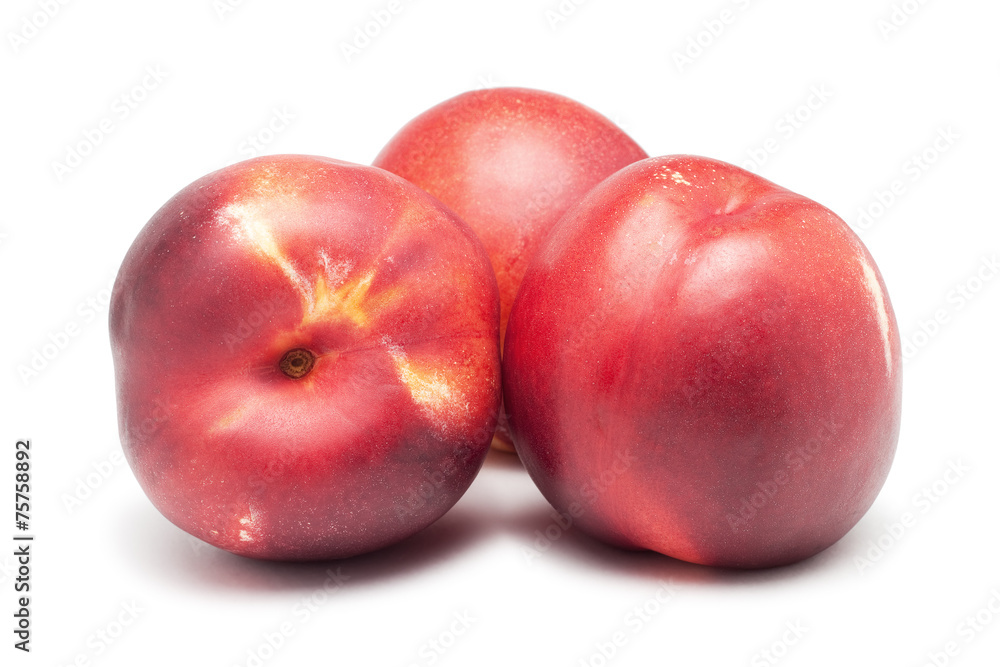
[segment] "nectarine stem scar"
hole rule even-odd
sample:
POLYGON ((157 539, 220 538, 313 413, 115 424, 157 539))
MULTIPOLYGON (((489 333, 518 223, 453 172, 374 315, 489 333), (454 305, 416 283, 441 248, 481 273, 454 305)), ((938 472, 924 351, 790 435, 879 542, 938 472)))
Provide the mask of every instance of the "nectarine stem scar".
POLYGON ((296 348, 285 353, 279 363, 280 370, 287 376, 293 379, 302 378, 310 372, 315 363, 315 355, 308 350, 301 348, 296 348))

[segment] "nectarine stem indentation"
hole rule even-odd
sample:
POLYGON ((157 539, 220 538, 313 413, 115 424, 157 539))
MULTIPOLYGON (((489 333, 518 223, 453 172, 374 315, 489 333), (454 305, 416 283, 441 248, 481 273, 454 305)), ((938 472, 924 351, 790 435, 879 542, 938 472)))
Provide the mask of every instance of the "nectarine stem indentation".
POLYGON ((309 373, 313 367, 315 362, 315 355, 308 350, 301 348, 297 348, 288 351, 284 354, 279 363, 279 367, 284 374, 290 378, 297 379, 303 377, 309 373))

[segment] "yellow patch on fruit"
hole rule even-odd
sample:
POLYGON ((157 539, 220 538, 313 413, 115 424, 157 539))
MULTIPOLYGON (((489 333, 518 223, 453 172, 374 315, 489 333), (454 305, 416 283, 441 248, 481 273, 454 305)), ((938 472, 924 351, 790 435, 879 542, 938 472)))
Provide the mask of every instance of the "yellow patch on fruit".
POLYGON ((234 202, 225 208, 219 222, 229 227, 236 241, 251 249, 257 254, 279 268, 301 297, 304 315, 301 325, 305 326, 341 317, 348 319, 358 326, 363 327, 369 324, 370 316, 365 304, 371 307, 369 291, 375 277, 375 270, 370 270, 354 280, 347 280, 351 265, 343 262, 331 266, 331 261, 324 250, 320 249, 317 256, 317 266, 322 268, 314 282, 299 272, 278 244, 268 223, 268 213, 258 203, 234 202), (331 285, 327 277, 341 281, 340 285, 331 285))
POLYGON ((235 202, 226 207, 224 211, 224 220, 232 226, 234 237, 276 265, 286 276, 299 292, 304 295, 312 291, 308 282, 298 272, 280 248, 274 238, 270 227, 266 221, 267 216, 257 203, 235 202))
POLYGON ((304 325, 325 321, 337 316, 346 317, 359 326, 368 325, 368 316, 363 307, 374 277, 374 271, 370 271, 355 281, 346 281, 341 286, 334 290, 329 287, 324 276, 320 275, 313 290, 311 290, 311 298, 304 302, 304 315, 302 323, 304 325))
POLYGON ((405 352, 397 346, 390 346, 389 352, 393 360, 400 380, 408 389, 415 403, 433 420, 443 426, 449 411, 462 396, 447 380, 440 371, 423 369, 409 359, 405 352))
POLYGON ((242 421, 246 413, 246 405, 240 405, 216 421, 211 430, 212 432, 225 430, 242 421))

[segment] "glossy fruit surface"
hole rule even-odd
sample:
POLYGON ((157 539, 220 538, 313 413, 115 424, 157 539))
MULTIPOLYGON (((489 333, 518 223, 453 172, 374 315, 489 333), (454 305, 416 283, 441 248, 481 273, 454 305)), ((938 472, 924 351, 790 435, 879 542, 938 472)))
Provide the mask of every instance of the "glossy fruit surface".
MULTIPOLYGON (((465 93, 444 102, 417 116, 393 137, 373 163, 407 179, 441 200, 472 227, 485 246, 497 277, 501 298, 501 342, 513 300, 529 261, 550 229, 569 207, 579 201, 594 185, 624 166, 648 156, 623 130, 597 112, 562 95, 524 88, 496 88, 465 93)), ((502 417, 495 444, 503 448, 511 443, 502 417)))
POLYGON ((344 557, 370 551, 403 539, 434 521, 453 505, 470 484, 487 454, 499 401, 499 297, 488 259, 472 230, 438 202, 406 181, 379 169, 316 157, 287 155, 253 159, 220 170, 185 187, 152 217, 128 251, 113 290, 110 322, 123 450, 144 491, 167 518, 193 535, 231 552, 258 558, 298 560, 344 557))
POLYGON ((518 453, 545 497, 588 533, 626 548, 649 549, 695 563, 748 568, 785 564, 811 556, 839 540, 870 507, 888 474, 898 438, 901 406, 901 355, 897 326, 883 280, 864 245, 840 218, 819 204, 727 163, 694 156, 668 156, 641 161, 608 178, 562 219, 536 255, 525 276, 509 320, 504 352, 504 396, 518 453))

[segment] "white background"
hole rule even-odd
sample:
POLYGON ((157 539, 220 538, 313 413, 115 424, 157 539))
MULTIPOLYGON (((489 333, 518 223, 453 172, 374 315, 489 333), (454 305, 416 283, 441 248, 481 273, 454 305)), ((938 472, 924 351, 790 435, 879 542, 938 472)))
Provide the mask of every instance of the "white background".
MULTIPOLYGON (((655 2, 596 0, 576 4, 545 1, 409 0, 349 62, 342 49, 387 2, 244 1, 220 13, 221 2, 50 1, 49 19, 35 0, 5 0, 1 15, 0 267, 3 329, 1 485, 13 485, 13 441, 29 437, 33 446, 32 654, 13 650, 13 546, 0 550, 3 665, 394 665, 607 665, 925 665, 936 652, 939 665, 997 665, 1000 651, 1000 604, 1000 454, 997 421, 1000 282, 986 263, 1000 252, 1000 226, 996 211, 1000 56, 997 2, 899 0, 898 28, 886 34, 892 0, 655 2), (876 504, 850 534, 823 554, 795 566, 760 572, 732 572, 687 565, 656 554, 621 553, 570 531, 540 551, 536 533, 551 527, 550 509, 516 461, 493 454, 466 496, 439 523, 402 545, 334 565, 347 580, 331 594, 320 594, 330 566, 251 562, 194 542, 155 511, 120 458, 106 312, 108 288, 132 239, 157 208, 190 180, 251 155, 248 137, 259 137, 264 153, 310 153, 367 163, 408 118, 460 92, 494 84, 537 87, 571 96, 619 122, 650 154, 697 153, 742 164, 754 157, 762 175, 830 206, 858 229, 884 275, 907 349, 902 432, 894 468, 876 504), (54 167, 107 120, 99 143, 67 174, 54 167), (609 660, 598 648, 618 631, 627 640, 609 660), (266 132, 276 112, 294 117, 275 134, 266 132), (38 374, 24 377, 35 353, 49 355, 38 374), (687 49, 692 61, 679 67, 676 55, 687 49), (909 512, 911 526, 892 528, 909 512), (952 640, 958 655, 941 654, 952 640), (108 646, 98 632, 116 634, 108 646)), ((13 518, 5 510, 0 539, 12 546, 13 518)))

